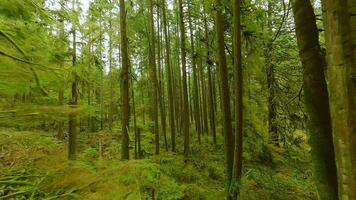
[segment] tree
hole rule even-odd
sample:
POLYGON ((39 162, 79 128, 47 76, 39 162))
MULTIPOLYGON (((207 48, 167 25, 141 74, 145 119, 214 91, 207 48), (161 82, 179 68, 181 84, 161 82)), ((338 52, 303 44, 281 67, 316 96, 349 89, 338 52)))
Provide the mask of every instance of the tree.
POLYGON ((170 126, 171 138, 171 142, 172 146, 171 147, 173 152, 177 151, 176 150, 175 133, 175 124, 174 113, 175 115, 174 107, 174 103, 173 98, 174 100, 173 91, 173 82, 172 84, 173 78, 173 72, 171 64, 171 55, 170 40, 168 32, 169 27, 167 20, 166 4, 165 0, 162 0, 161 6, 162 8, 164 37, 165 45, 165 64, 166 68, 167 84, 168 97, 169 117, 170 126))
POLYGON ((198 76, 197 67, 197 63, 196 59, 197 55, 195 51, 194 37, 196 37, 194 34, 193 29, 191 11, 191 6, 192 5, 188 4, 188 18, 190 33, 191 56, 191 64, 193 72, 193 89, 194 115, 194 119, 198 136, 198 141, 200 144, 201 140, 201 134, 202 130, 201 123, 201 119, 199 99, 200 99, 199 92, 198 76))
POLYGON ((120 10, 120 22, 121 44, 121 57, 122 61, 121 82, 122 108, 121 106, 122 116, 122 150, 121 155, 122 159, 129 159, 129 137, 128 132, 130 115, 129 86, 129 79, 130 81, 129 72, 129 64, 128 45, 128 41, 126 27, 126 15, 125 4, 124 0, 119 0, 120 10))
POLYGON ((151 89, 151 96, 152 108, 151 112, 152 112, 151 116, 154 123, 153 132, 155 136, 155 151, 156 155, 158 155, 160 151, 160 141, 159 132, 158 111, 158 85, 157 74, 156 55, 155 51, 156 45, 155 38, 154 17, 154 5, 153 0, 150 0, 149 3, 150 3, 149 30, 149 58, 150 76, 151 84, 152 82, 151 89))
MULTIPOLYGON (((216 13, 216 25, 215 23, 217 35, 218 55, 218 60, 220 71, 219 70, 220 76, 221 102, 222 111, 223 115, 223 126, 225 142, 226 164, 228 185, 230 185, 230 182, 232 179, 233 163, 234 149, 232 127, 231 113, 230 106, 229 85, 228 78, 228 72, 226 60, 225 49, 224 32, 224 28, 222 14, 223 5, 221 0, 216 0, 216 4, 217 8, 216 13)), ((231 197, 229 193, 229 199, 231 197)))
POLYGON ((214 91, 214 84, 212 76, 212 65, 213 63, 210 56, 211 55, 209 41, 209 33, 207 19, 207 12, 205 2, 203 7, 204 11, 204 22, 206 50, 206 62, 207 66, 208 84, 208 92, 209 112, 209 118, 212 135, 214 144, 216 144, 216 137, 215 116, 214 91))
POLYGON ((337 180, 333 142, 328 94, 324 71, 326 67, 326 61, 319 44, 319 35, 316 23, 316 18, 310 0, 293 1, 293 10, 300 56, 304 70, 304 94, 306 109, 308 113, 308 129, 310 133, 310 144, 312 148, 312 154, 314 169, 314 177, 318 191, 318 195, 320 199, 338 199, 337 180))
MULTIPOLYGON (((77 56, 76 47, 77 49, 76 40, 76 19, 73 19, 72 22, 72 67, 73 67, 72 74, 73 81, 72 79, 71 95, 71 99, 69 103, 69 105, 73 107, 74 108, 77 106, 78 102, 77 79, 78 79, 76 70, 75 69, 77 62, 77 56)), ((77 117, 75 112, 74 111, 69 114, 69 128, 68 149, 68 157, 71 161, 76 159, 77 149, 77 117)), ((75 11, 76 0, 72 0, 72 11, 76 12, 75 11)))
POLYGON ((272 1, 268 0, 267 21, 268 39, 265 51, 266 66, 267 76, 268 100, 268 125, 271 141, 271 142, 277 146, 279 146, 279 136, 277 124, 277 112, 276 97, 275 90, 276 86, 275 69, 272 58, 273 54, 272 55, 273 45, 273 35, 272 16, 273 8, 272 1))
POLYGON ((188 90, 187 81, 186 60, 186 39, 185 32, 184 13, 182 0, 178 0, 179 14, 180 39, 181 38, 180 44, 182 68, 182 105, 181 118, 183 127, 184 143, 184 153, 185 157, 189 157, 190 145, 189 122, 189 117, 190 109, 189 111, 188 90))
POLYGON ((337 170, 339 199, 343 200, 356 198, 356 133, 356 85, 355 81, 356 65, 356 53, 355 46, 356 42, 355 31, 355 15, 354 10, 356 2, 352 0, 326 0, 323 2, 325 12, 324 19, 327 60, 327 75, 329 96, 331 119, 332 126, 337 170))
POLYGON ((236 185, 233 194, 233 199, 239 199, 240 193, 241 178, 242 168, 243 134, 243 128, 244 130, 243 123, 243 74, 241 50, 241 0, 235 0, 232 5, 233 9, 233 27, 234 35, 233 33, 234 38, 233 42, 234 48, 233 48, 235 75, 235 79, 236 86, 235 84, 236 106, 236 122, 235 139, 234 156, 233 179, 231 182, 236 185))

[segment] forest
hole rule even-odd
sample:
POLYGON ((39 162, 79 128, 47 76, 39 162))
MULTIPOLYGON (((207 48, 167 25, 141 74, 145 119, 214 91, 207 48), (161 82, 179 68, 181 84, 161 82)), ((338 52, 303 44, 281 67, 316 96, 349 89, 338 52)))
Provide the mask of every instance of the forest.
POLYGON ((356 0, 0 0, 0 200, 233 200, 356 200, 356 0))

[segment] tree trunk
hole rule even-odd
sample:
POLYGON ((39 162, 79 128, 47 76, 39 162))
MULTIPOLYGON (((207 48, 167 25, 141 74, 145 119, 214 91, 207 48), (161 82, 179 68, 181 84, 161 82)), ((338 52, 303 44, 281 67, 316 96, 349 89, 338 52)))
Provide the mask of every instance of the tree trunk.
POLYGON ((184 16, 183 5, 182 0, 178 0, 179 12, 180 35, 181 39, 181 51, 182 73, 182 88, 183 92, 182 97, 182 103, 183 103, 182 107, 181 116, 183 128, 184 138, 184 155, 186 158, 189 156, 190 148, 190 144, 189 123, 189 108, 187 80, 186 61, 186 46, 185 42, 186 38, 185 33, 185 29, 184 16))
MULTIPOLYGON (((134 85, 133 78, 131 78, 131 90, 132 106, 133 119, 134 127, 135 143, 135 159, 138 159, 137 142, 138 142, 137 131, 137 122, 136 109, 135 100, 134 85)), ((131 72, 133 71, 132 69, 131 72)))
MULTIPOLYGON (((75 111, 72 111, 69 115, 69 130, 68 151, 68 157, 71 161, 76 159, 77 149, 77 115, 75 111)), ((73 66, 72 75, 73 79, 71 91, 72 93, 71 100, 69 104, 71 107, 76 108, 78 102, 77 85, 77 75, 75 70, 77 58, 76 51, 76 34, 75 23, 73 19, 72 31, 74 33, 72 34, 73 38, 72 60, 72 68, 73 66)), ((75 0, 73 0, 72 3, 72 10, 75 11, 75 0)))
POLYGON ((224 27, 222 15, 223 11, 222 10, 223 8, 221 0, 216 0, 217 11, 216 12, 216 24, 218 52, 218 59, 220 70, 219 69, 220 75, 221 101, 222 110, 223 116, 223 126, 225 141, 226 163, 228 186, 232 178, 233 158, 234 149, 233 144, 233 139, 232 126, 230 104, 229 89, 228 76, 228 72, 226 60, 225 50, 224 31, 224 27))
POLYGON ((327 75, 329 96, 331 119, 332 125, 338 180, 339 185, 338 190, 340 200, 347 200, 356 199, 356 108, 356 45, 356 22, 355 7, 356 2, 353 0, 324 0, 325 17, 324 21, 325 29, 325 38, 327 50, 327 75))
POLYGON ((206 62, 207 66, 208 84, 208 92, 209 112, 209 116, 211 131, 213 137, 213 141, 215 145, 216 144, 216 140, 215 115, 214 96, 213 82, 212 75, 212 70, 211 70, 213 62, 212 61, 210 58, 210 52, 209 37, 207 21, 207 13, 206 8, 204 3, 204 23, 205 35, 207 54, 207 58, 206 62))
POLYGON ((151 91, 152 89, 151 93, 152 111, 151 109, 152 114, 151 114, 154 125, 153 132, 155 136, 155 154, 158 155, 160 151, 160 141, 159 132, 158 111, 158 96, 157 92, 158 88, 157 71, 156 66, 156 57, 155 52, 156 44, 155 39, 154 18, 154 4, 153 0, 150 0, 150 15, 149 20, 150 28, 149 35, 150 39, 149 46, 149 58, 150 74, 151 84, 152 82, 151 91))
POLYGON ((122 67, 121 82, 122 80, 121 87, 122 107, 121 105, 122 117, 122 150, 121 155, 122 159, 129 160, 129 137, 128 133, 129 125, 130 114, 129 91, 129 79, 130 81, 129 72, 129 64, 128 45, 128 41, 126 29, 126 15, 125 4, 124 0, 119 0, 120 10, 120 22, 121 44, 122 67))
POLYGON ((168 147, 166 129, 166 120, 165 105, 163 89, 164 80, 163 79, 163 72, 161 62, 161 49, 162 45, 161 36, 160 11, 158 7, 157 10, 157 34, 158 38, 157 43, 157 49, 158 63, 157 61, 158 67, 158 86, 157 88, 158 92, 158 96, 160 112, 161 121, 163 140, 164 138, 165 150, 168 151, 168 147))
POLYGON ((109 93, 110 97, 109 102, 108 123, 110 133, 112 131, 113 121, 113 81, 113 71, 112 56, 113 52, 112 41, 112 12, 110 8, 109 19, 109 28, 108 32, 109 38, 109 93))
POLYGON ((193 32, 193 28, 191 12, 191 6, 188 2, 188 13, 189 25, 190 33, 191 53, 191 61, 193 72, 193 94, 194 98, 192 99, 194 104, 194 120, 195 122, 199 145, 201 142, 201 131, 202 133, 201 124, 201 120, 199 100, 200 99, 199 94, 199 89, 197 72, 196 65, 196 54, 195 49, 194 38, 195 36, 193 32))
POLYGON ((235 72, 235 83, 236 111, 236 121, 235 140, 234 157, 233 178, 232 182, 233 186, 233 199, 235 200, 239 199, 240 195, 241 180, 242 168, 242 162, 243 140, 243 75, 241 51, 241 0, 234 0, 232 5, 233 9, 233 43, 234 47, 233 56, 235 72))
POLYGON ((167 82, 168 100, 169 114, 170 126, 171 136, 172 152, 176 152, 175 137, 175 121, 174 116, 175 110, 174 112, 173 90, 172 79, 173 73, 171 63, 171 57, 170 41, 168 32, 168 28, 169 26, 167 22, 166 5, 166 4, 165 0, 162 0, 162 4, 163 24, 164 31, 165 49, 165 60, 166 70, 167 82))
POLYGON ((267 12, 268 16, 267 22, 268 21, 267 27, 269 36, 265 51, 265 55, 267 72, 267 76, 268 98, 268 127, 270 138, 271 141, 274 145, 279 146, 279 135, 277 126, 276 121, 277 109, 275 101, 275 93, 276 81, 274 69, 274 65, 272 61, 272 47, 273 49, 272 38, 273 31, 272 22, 272 12, 273 10, 271 0, 268 0, 268 8, 267 12))
POLYGON ((314 169, 314 178, 316 185, 319 199, 332 200, 338 199, 336 170, 333 143, 329 104, 327 87, 324 72, 326 66, 326 62, 320 48, 318 30, 316 24, 316 19, 312 5, 310 0, 298 0, 293 3, 293 10, 296 28, 296 34, 298 42, 300 56, 304 70, 304 94, 306 109, 309 117, 307 122, 310 135, 310 144, 312 148, 311 151, 314 169))

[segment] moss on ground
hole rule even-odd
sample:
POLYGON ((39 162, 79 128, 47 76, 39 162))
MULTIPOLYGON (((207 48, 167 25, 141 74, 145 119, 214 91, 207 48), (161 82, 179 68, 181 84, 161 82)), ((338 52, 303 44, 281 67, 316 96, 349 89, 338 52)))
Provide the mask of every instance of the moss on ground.
MULTIPOLYGON (((177 200, 222 200, 225 196, 224 154, 221 146, 215 146, 205 142, 200 146, 193 145, 191 158, 187 161, 180 154, 163 153, 159 156, 150 156, 144 159, 125 161, 120 161, 117 156, 118 152, 114 147, 118 148, 118 144, 114 142, 106 145, 101 160, 99 155, 98 146, 91 144, 91 138, 83 135, 77 162, 68 162, 66 156, 65 143, 56 139, 47 133, 43 132, 16 132, 3 129, 0 133, 0 192, 0 199, 86 199, 119 200, 123 199, 132 200, 148 199, 177 200)), ((308 154, 292 149, 288 151, 266 146, 260 156, 245 155, 243 184, 241 199, 246 200, 273 200, 294 199, 298 200, 315 199, 314 187, 311 181, 311 175, 308 154)), ((106 141, 115 141, 111 138, 106 141)))

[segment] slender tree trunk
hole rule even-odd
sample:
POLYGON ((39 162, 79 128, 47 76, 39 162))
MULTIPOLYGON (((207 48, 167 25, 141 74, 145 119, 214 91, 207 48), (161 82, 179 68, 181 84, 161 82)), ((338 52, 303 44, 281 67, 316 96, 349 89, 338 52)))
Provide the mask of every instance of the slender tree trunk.
MULTIPOLYGON (((88 106, 91 106, 92 102, 91 103, 92 92, 91 94, 92 86, 92 82, 91 84, 92 78, 92 53, 91 44, 92 38, 91 34, 89 34, 89 38, 88 51, 89 55, 88 72, 88 84, 87 93, 88 95, 87 100, 88 106)), ((93 132, 93 130, 92 117, 90 113, 89 113, 87 121, 88 121, 88 132, 93 132)))
POLYGON ((327 75, 329 96, 331 119, 333 134, 337 171, 339 200, 347 200, 356 199, 356 108, 356 32, 356 9, 356 2, 353 0, 325 0, 324 3, 325 16, 324 20, 325 30, 325 38, 327 50, 327 75))
POLYGON ((233 199, 236 200, 240 198, 241 177, 242 173, 242 162, 243 140, 243 71, 242 67, 241 46, 241 0, 234 0, 232 5, 233 9, 233 53, 235 73, 235 87, 236 109, 235 122, 236 120, 235 138, 234 165, 233 170, 233 178, 232 183, 234 186, 233 199))
POLYGON ((150 29, 149 34, 150 40, 149 47, 150 45, 149 52, 149 59, 150 73, 150 77, 152 85, 151 87, 152 91, 151 93, 152 111, 152 116, 154 123, 154 128, 153 132, 155 136, 155 151, 156 155, 158 155, 160 151, 160 144, 158 114, 158 96, 157 92, 158 88, 157 71, 155 50, 156 46, 155 38, 154 19, 154 4, 153 0, 150 0, 150 15, 149 19, 150 29))
POLYGON ((162 4, 163 24, 164 33, 165 47, 165 60, 166 70, 167 84, 168 98, 169 116, 170 126, 172 150, 174 152, 176 151, 175 138, 175 120, 174 118, 175 114, 174 105, 173 86, 172 82, 173 76, 173 72, 171 64, 171 57, 170 40, 168 32, 169 26, 167 20, 166 8, 166 4, 165 0, 162 0, 162 4))
MULTIPOLYGON (((139 155, 138 157, 138 151, 137 146, 138 148, 137 142, 138 144, 137 127, 137 121, 136 110, 135 99, 134 86, 134 82, 132 77, 131 79, 131 90, 132 106, 133 119, 134 127, 135 143, 135 159, 138 159, 139 155)), ((133 71, 132 69, 131 71, 133 71)))
POLYGON ((191 52, 191 58, 193 73, 193 96, 194 98, 192 99, 194 104, 194 119, 196 127, 198 138, 199 145, 201 142, 201 131, 202 133, 201 124, 201 120, 199 98, 200 100, 199 93, 198 79, 197 72, 198 74, 196 67, 197 64, 196 59, 196 54, 195 49, 194 38, 195 36, 193 32, 193 28, 191 12, 191 6, 188 2, 188 14, 190 34, 191 52))
POLYGON ((162 129, 162 133, 164 141, 165 146, 165 150, 168 151, 167 135, 166 130, 166 119, 165 106, 163 88, 164 82, 163 78, 163 74, 161 62, 161 49, 162 45, 161 36, 160 9, 158 7, 157 9, 157 34, 158 38, 157 43, 157 49, 158 63, 157 61, 158 67, 158 88, 157 86, 158 94, 159 105, 160 111, 161 123, 162 129))
MULTIPOLYGON (((64 105, 64 83, 63 85, 64 79, 63 82, 60 83, 58 94, 58 103, 60 106, 64 105)), ((61 140, 65 139, 65 136, 63 128, 64 124, 64 122, 61 118, 58 122, 58 129, 57 138, 61 140)), ((60 36, 61 40, 65 41, 64 19, 62 16, 61 20, 60 29, 60 36)), ((60 1, 61 9, 62 10, 64 10, 64 1, 62 0, 60 1)), ((63 68, 64 66, 63 59, 60 64, 60 67, 63 68)))
POLYGON ((199 61, 199 72, 201 91, 201 95, 199 96, 203 97, 201 99, 202 117, 203 126, 202 126, 204 131, 208 136, 209 134, 209 127, 208 123, 207 99, 207 95, 205 81, 205 77, 203 65, 203 60, 200 56, 199 61))
POLYGON ((182 123, 183 127, 184 139, 184 155, 186 158, 189 156, 190 148, 190 144, 189 123, 189 109, 188 92, 187 81, 186 60, 186 42, 185 29, 184 16, 183 5, 182 0, 178 0, 179 12, 180 35, 181 37, 181 50, 182 72, 182 88, 183 92, 182 96, 183 102, 181 114, 182 123))
MULTIPOLYGON (((71 161, 76 159, 77 149, 77 117, 76 113, 72 111, 69 115, 69 130, 68 151, 68 157, 71 161)), ((72 74, 73 79, 71 91, 72 93, 71 99, 69 105, 73 107, 74 108, 76 108, 78 102, 77 85, 77 75, 75 71, 76 64, 77 60, 76 49, 76 32, 75 23, 73 19, 72 32, 74 33, 72 34, 73 38, 72 61, 72 65, 73 69, 72 74)), ((74 0, 72 2, 72 10, 75 11, 75 7, 76 1, 74 0)))
POLYGON ((122 67, 121 81, 122 81, 121 85, 122 89, 121 90, 122 104, 121 108, 122 114, 122 150, 121 155, 122 159, 129 160, 129 137, 128 133, 130 116, 129 89, 130 88, 129 83, 130 78, 129 75, 129 64, 128 45, 128 41, 126 29, 126 19, 125 0, 119 0, 120 10, 120 22, 121 44, 122 67))
POLYGON ((273 49, 272 38, 273 31, 272 22, 272 12, 273 10, 271 0, 268 0, 268 8, 267 12, 268 16, 267 22, 268 21, 267 27, 269 36, 265 51, 266 66, 267 76, 268 98, 268 126, 270 138, 271 142, 277 146, 279 146, 279 135, 276 122, 277 113, 277 109, 275 101, 275 89, 276 85, 275 82, 276 82, 274 69, 274 65, 272 61, 272 47, 273 49))
POLYGON ((308 121, 308 128, 310 132, 310 144, 312 148, 311 154, 312 154, 314 169, 314 177, 316 184, 319 199, 328 200, 334 200, 338 199, 336 170, 333 143, 329 104, 327 87, 324 72, 326 66, 326 62, 320 48, 318 30, 316 24, 316 19, 312 5, 310 0, 299 0, 293 2, 293 10, 296 27, 296 32, 301 60, 304 70, 304 91, 306 108, 309 116, 308 121))
POLYGON ((215 115, 214 96, 213 82, 212 75, 212 69, 211 71, 212 65, 212 61, 210 58, 210 52, 209 37, 207 21, 207 13, 205 5, 204 8, 204 23, 205 33, 206 43, 207 55, 207 59, 206 63, 207 65, 208 85, 208 93, 209 107, 209 111, 210 125, 214 143, 215 145, 217 141, 216 140, 215 115))
POLYGON ((99 93, 100 99, 100 130, 103 130, 104 128, 104 67, 102 61, 102 50, 103 46, 102 41, 103 43, 102 32, 102 23, 100 20, 99 24, 100 28, 100 37, 99 52, 100 58, 98 62, 100 70, 100 95, 99 93))
MULTIPOLYGON (((217 9, 216 14, 216 28, 217 34, 218 56, 218 60, 219 64, 221 96, 221 102, 223 117, 223 127, 225 140, 226 163, 228 186, 232 178, 233 160, 234 149, 233 142, 232 124, 231 117, 230 103, 229 90, 228 75, 228 71, 226 61, 225 47, 223 17, 222 19, 223 8, 221 0, 216 0, 217 9)), ((228 195, 230 200, 231 196, 228 195)))
POLYGON ((110 96, 108 121, 109 129, 110 133, 112 131, 113 121, 113 82, 113 71, 112 56, 113 52, 112 43, 112 12, 110 8, 109 15, 109 28, 108 32, 109 38, 109 94, 110 96))

